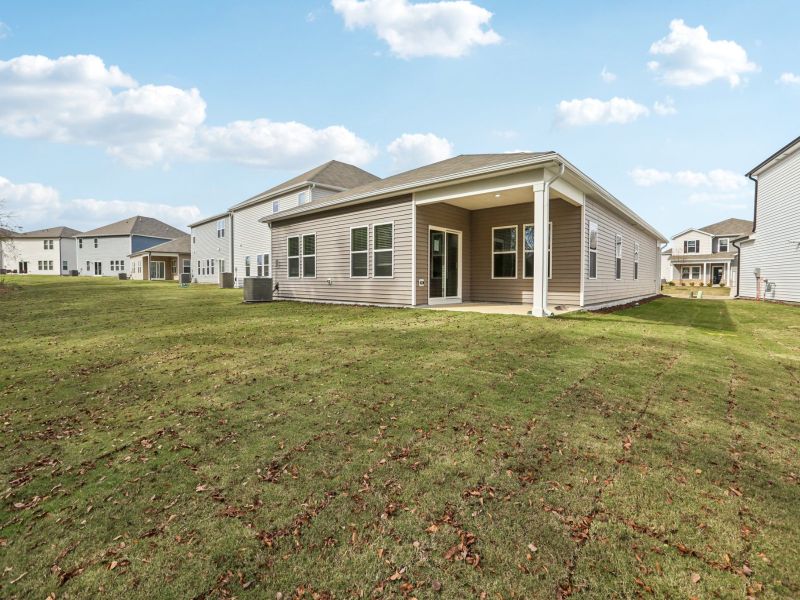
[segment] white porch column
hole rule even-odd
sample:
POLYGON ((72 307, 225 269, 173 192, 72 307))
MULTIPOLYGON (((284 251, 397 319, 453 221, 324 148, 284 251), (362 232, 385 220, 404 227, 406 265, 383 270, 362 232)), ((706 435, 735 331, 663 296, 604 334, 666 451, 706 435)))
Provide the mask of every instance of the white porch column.
POLYGON ((702 277, 702 283, 706 284, 706 267, 707 263, 705 262, 703 262, 702 277))
POLYGON ((532 315, 536 317, 543 317, 548 316, 547 307, 548 281, 547 272, 548 261, 549 229, 547 225, 549 221, 549 186, 543 182, 538 182, 533 185, 534 197, 534 245, 533 300, 532 315))

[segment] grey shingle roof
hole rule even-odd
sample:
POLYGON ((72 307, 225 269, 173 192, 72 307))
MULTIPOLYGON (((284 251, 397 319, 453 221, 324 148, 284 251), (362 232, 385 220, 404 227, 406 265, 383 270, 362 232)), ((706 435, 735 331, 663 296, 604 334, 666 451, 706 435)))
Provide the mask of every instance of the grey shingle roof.
POLYGON ((270 188, 267 190, 233 206, 228 210, 234 210, 263 201, 286 190, 306 184, 317 184, 345 190, 380 179, 378 177, 353 165, 334 160, 331 160, 317 167, 270 188))
POLYGON ((135 256, 150 253, 156 254, 160 252, 163 253, 169 253, 190 254, 191 250, 190 235, 184 233, 181 237, 153 246, 141 251, 132 254, 129 256, 135 256))
POLYGON ((406 186, 411 187, 415 184, 438 178, 452 176, 478 169, 490 167, 527 159, 553 154, 553 152, 537 152, 533 153, 514 153, 461 155, 391 176, 384 179, 379 179, 364 184, 279 213, 281 218, 315 209, 320 207, 337 204, 354 196, 363 196, 380 194, 382 190, 391 190, 398 187, 406 186))
POLYGON ((712 254, 673 254, 671 258, 671 262, 676 263, 712 262, 715 260, 728 260, 736 257, 737 252, 720 252, 712 254))
POLYGON ((93 237, 116 236, 137 235, 173 239, 186 235, 185 231, 180 230, 157 219, 143 216, 135 216, 83 233, 78 233, 75 237, 93 237))
POLYGON ((189 228, 197 227, 197 226, 224 218, 228 216, 229 212, 223 212, 203 218, 188 225, 189 228))
POLYGON ((726 235, 749 235, 752 231, 753 221, 734 218, 730 218, 701 228, 699 229, 715 236, 726 235))
POLYGON ((26 232, 22 232, 14 234, 15 237, 24 238, 60 238, 73 237, 82 233, 80 231, 64 226, 60 226, 56 227, 48 228, 26 232))

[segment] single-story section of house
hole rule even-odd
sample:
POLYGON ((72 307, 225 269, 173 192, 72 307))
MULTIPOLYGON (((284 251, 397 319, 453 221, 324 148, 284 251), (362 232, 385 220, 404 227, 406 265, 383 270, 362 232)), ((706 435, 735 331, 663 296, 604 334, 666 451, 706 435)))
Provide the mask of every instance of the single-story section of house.
POLYGON ((130 278, 134 280, 179 280, 180 273, 191 274, 191 247, 189 235, 182 235, 181 237, 129 254, 130 269, 130 278))
POLYGON ((660 288, 660 246, 667 238, 556 152, 523 153, 463 155, 372 182, 260 219, 271 228, 272 274, 278 299, 402 306, 420 306, 450 303, 505 303, 530 305, 534 316, 550 315, 556 305, 591 308, 626 303, 656 295, 660 288))

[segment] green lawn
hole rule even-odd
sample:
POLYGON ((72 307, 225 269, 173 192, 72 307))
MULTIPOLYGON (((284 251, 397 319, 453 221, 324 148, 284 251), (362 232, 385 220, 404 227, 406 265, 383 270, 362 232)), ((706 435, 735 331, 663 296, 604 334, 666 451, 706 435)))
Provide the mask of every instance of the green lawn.
POLYGON ((82 278, 12 277, 22 288, 0 295, 0 368, 2 504, 0 508, 0 597, 13 598, 161 597, 166 598, 456 598, 663 597, 800 598, 800 308, 742 301, 695 301, 667 298, 614 314, 575 314, 558 319, 284 303, 243 305, 238 290, 82 278))

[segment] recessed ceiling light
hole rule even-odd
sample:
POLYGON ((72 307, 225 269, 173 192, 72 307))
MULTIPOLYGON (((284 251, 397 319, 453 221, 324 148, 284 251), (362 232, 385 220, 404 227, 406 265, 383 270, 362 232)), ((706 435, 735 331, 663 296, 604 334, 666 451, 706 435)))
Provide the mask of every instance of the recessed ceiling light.
POLYGON ((500 198, 501 194, 495 194, 495 198, 500 198))

